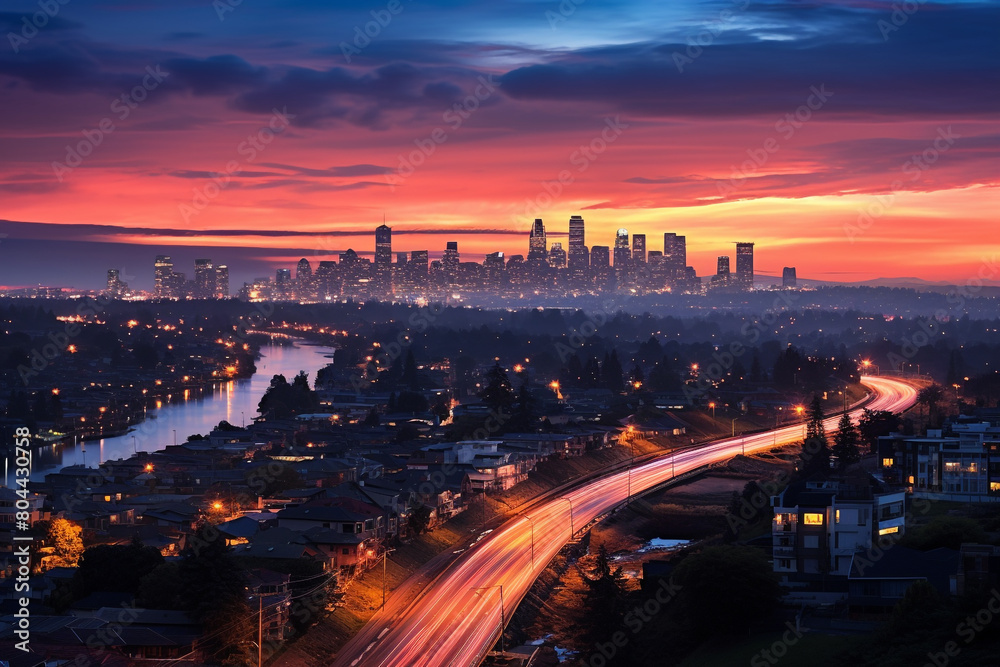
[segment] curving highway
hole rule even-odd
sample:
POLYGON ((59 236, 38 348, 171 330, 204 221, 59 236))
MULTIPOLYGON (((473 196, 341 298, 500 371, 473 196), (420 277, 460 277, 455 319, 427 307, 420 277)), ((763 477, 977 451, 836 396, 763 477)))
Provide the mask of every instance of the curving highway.
MULTIPOLYGON (((378 614, 341 650, 333 664, 337 667, 476 667, 498 639, 501 622, 501 597, 505 622, 545 566, 572 537, 573 533, 627 500, 629 484, 634 495, 684 473, 741 454, 802 440, 804 427, 801 423, 761 433, 726 439, 682 451, 607 476, 539 504, 528 514, 512 519, 456 559, 436 582, 408 609, 398 614, 378 614)), ((918 391, 908 383, 884 377, 865 376, 862 381, 875 395, 865 408, 898 412, 915 404, 918 391)), ((830 417, 825 423, 827 432, 835 431, 839 417, 830 417)), ((851 413, 855 421, 860 415, 860 407, 851 413)))

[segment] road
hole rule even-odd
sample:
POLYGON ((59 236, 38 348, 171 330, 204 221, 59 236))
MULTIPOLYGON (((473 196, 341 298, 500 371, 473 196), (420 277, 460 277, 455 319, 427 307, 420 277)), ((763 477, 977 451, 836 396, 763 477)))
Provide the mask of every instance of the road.
MULTIPOLYGON (((546 565, 581 528, 626 500, 630 486, 633 495, 688 471, 741 454, 802 440, 805 425, 800 423, 766 432, 721 440, 637 466, 631 470, 614 473, 565 493, 533 508, 528 515, 513 518, 456 559, 440 578, 404 613, 378 614, 338 654, 333 667, 476 667, 499 638, 502 614, 505 622, 546 565)), ((900 412, 916 403, 917 390, 909 384, 885 377, 865 376, 862 381, 875 395, 865 408, 900 412)), ((835 431, 839 417, 830 417, 825 423, 827 432, 835 431)), ((851 413, 855 420, 860 416, 860 408, 851 413)))

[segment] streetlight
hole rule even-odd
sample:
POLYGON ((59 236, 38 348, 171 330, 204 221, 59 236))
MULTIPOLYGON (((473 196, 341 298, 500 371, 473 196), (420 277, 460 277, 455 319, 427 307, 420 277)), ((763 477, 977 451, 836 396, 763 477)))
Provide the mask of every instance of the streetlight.
MULTIPOLYGON (((631 471, 634 464, 634 441, 632 437, 626 438, 630 445, 631 457, 627 472, 628 473, 627 478, 628 481, 627 486, 627 504, 630 504, 631 500, 631 471)), ((634 433, 634 426, 628 426, 628 433, 630 434, 634 433)))
POLYGON ((877 364, 874 364, 870 359, 866 359, 861 362, 862 367, 867 370, 873 367, 876 369, 876 375, 880 375, 880 370, 877 364))
POLYGON ((471 589, 474 591, 482 591, 494 588, 499 588, 500 592, 500 604, 501 602, 500 611, 501 611, 500 618, 500 641, 501 657, 505 653, 504 644, 504 612, 503 589, 503 584, 498 584, 496 585, 471 589))
POLYGON ((133 435, 131 436, 133 443, 134 454, 138 455, 137 454, 136 436, 133 435))
POLYGON ((527 519, 528 519, 530 527, 531 533, 531 566, 533 571, 535 566, 534 563, 534 534, 533 517, 528 515, 519 513, 522 516, 527 519))
POLYGON ((176 438, 176 429, 174 429, 172 430, 173 434, 173 444, 175 447, 177 443, 176 438))
POLYGON ((570 507, 570 512, 571 534, 571 539, 575 534, 575 530, 573 524, 573 507, 572 500, 565 496, 561 496, 558 500, 563 500, 569 503, 570 507))
POLYGON ((714 419, 716 415, 716 404, 714 401, 709 403, 709 407, 712 411, 713 417, 714 419))
POLYGON ((384 547, 382 557, 383 568, 382 575, 382 601, 380 611, 384 610, 386 599, 386 562, 389 554, 395 551, 395 549, 385 549, 384 547))

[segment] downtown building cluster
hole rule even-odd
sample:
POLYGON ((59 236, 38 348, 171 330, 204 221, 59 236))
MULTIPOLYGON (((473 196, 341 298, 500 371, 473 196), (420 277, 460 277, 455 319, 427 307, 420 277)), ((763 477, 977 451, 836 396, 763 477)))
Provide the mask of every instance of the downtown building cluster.
MULTIPOLYGON (((176 272, 170 256, 158 255, 155 260, 154 269, 154 296, 158 298, 230 298, 229 268, 226 264, 214 265, 211 259, 196 259, 194 265, 194 279, 189 281, 184 273, 176 272)), ((113 269, 109 271, 109 281, 108 290, 112 295, 116 295, 111 286, 111 275, 113 269)), ((127 284, 124 289, 127 293, 127 284)))
MULTIPOLYGON (((302 301, 310 302, 340 299, 443 298, 464 294, 490 294, 502 297, 516 297, 530 294, 551 296, 608 293, 640 295, 662 293, 701 294, 707 292, 750 292, 754 286, 754 242, 736 242, 735 263, 727 256, 718 257, 716 274, 704 282, 687 262, 687 238, 675 233, 663 233, 662 250, 647 243, 647 235, 618 229, 611 245, 587 245, 584 217, 575 214, 569 220, 566 246, 562 241, 550 242, 542 219, 535 219, 528 234, 527 254, 488 253, 482 262, 463 261, 457 241, 448 241, 440 258, 432 260, 430 250, 393 251, 392 229, 384 223, 375 229, 374 254, 369 258, 351 249, 339 254, 338 261, 324 260, 315 265, 303 257, 294 269, 278 268, 274 277, 261 277, 243 285, 237 296, 249 300, 302 301)), ((229 294, 229 271, 225 265, 214 266, 210 259, 195 260, 194 280, 188 280, 183 273, 176 272, 169 256, 156 257, 154 298, 227 298, 229 294)), ((116 269, 108 272, 108 293, 120 297, 128 294, 128 285, 120 280, 116 269)), ((781 286, 788 288, 796 286, 795 268, 785 267, 781 286)))

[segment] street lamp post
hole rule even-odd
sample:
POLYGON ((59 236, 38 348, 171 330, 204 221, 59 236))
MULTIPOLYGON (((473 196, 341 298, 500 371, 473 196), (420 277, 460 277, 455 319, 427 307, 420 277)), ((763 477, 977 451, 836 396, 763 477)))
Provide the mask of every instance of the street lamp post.
POLYGON ((561 496, 560 499, 565 501, 569 503, 570 507, 570 512, 571 534, 571 539, 575 535, 575 531, 573 523, 573 507, 572 500, 565 496, 561 496))
POLYGON ((525 514, 520 514, 529 521, 530 530, 531 534, 531 566, 533 572, 535 565, 534 533, 533 517, 525 514))
POLYGON ((389 554, 395 551, 395 549, 384 549, 382 559, 383 563, 382 574, 382 601, 380 611, 384 610, 386 599, 386 562, 389 554))
POLYGON ((634 451, 634 441, 631 434, 634 432, 634 428, 629 425, 628 432, 629 434, 628 441, 630 445, 631 459, 629 464, 627 477, 628 481, 627 488, 627 504, 630 504, 631 500, 631 472, 634 465, 634 460, 635 456, 634 451))
POLYGON ((505 627, 504 618, 505 618, 504 611, 503 588, 503 584, 498 584, 496 585, 472 589, 475 591, 482 591, 494 588, 499 588, 500 596, 500 643, 501 657, 505 653, 504 642, 504 625, 505 627))
POLYGON ((131 436, 133 443, 134 454, 138 455, 137 454, 136 436, 133 435, 131 436))

